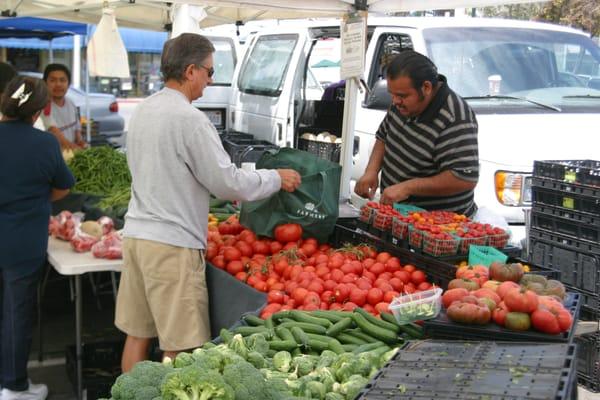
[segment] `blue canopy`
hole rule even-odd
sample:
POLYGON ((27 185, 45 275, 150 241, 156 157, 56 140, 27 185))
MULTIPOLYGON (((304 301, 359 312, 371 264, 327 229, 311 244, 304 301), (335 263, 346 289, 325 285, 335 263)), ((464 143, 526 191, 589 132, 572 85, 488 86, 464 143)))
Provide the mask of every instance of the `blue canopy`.
POLYGON ((58 37, 73 35, 77 34, 82 35, 87 35, 87 25, 85 24, 40 18, 28 17, 18 17, 14 18, 8 18, 0 19, 0 38, 35 38, 47 40, 51 40, 58 37))
MULTIPOLYGON (((159 54, 161 53, 165 41, 168 40, 168 33, 142 30, 129 28, 119 28, 121 37, 128 52, 152 53, 159 54)), ((3 31, 0 26, 0 48, 18 48, 41 49, 48 49, 48 41, 36 38, 4 38, 3 31)), ((55 50, 73 50, 73 39, 70 37, 58 37, 52 41, 52 48, 55 50)), ((91 26, 89 31, 90 35, 94 32, 95 26, 91 26)), ((85 46, 82 40, 81 46, 85 46)), ((86 34, 85 30, 82 34, 86 34)), ((0 20, 1 23, 5 20, 0 20)))

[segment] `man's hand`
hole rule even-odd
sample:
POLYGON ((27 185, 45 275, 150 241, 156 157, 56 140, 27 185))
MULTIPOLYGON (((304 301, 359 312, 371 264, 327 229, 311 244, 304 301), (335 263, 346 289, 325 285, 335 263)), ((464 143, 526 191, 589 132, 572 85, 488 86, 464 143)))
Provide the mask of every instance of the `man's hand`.
POLYGON ((281 179, 281 189, 289 192, 293 192, 298 188, 301 183, 301 178, 300 174, 296 171, 291 169, 276 169, 281 179))
POLYGON ((391 205, 394 203, 403 201, 407 199, 411 194, 408 189, 408 185, 404 182, 398 184, 387 187, 383 192, 381 198, 381 204, 387 204, 391 205))
POLYGON ((366 172, 359 180, 356 184, 354 189, 355 193, 364 198, 374 199, 373 198, 378 187, 378 173, 366 172))
POLYGON ((85 141, 81 140, 77 141, 76 141, 75 145, 80 149, 84 149, 87 148, 87 143, 85 141))

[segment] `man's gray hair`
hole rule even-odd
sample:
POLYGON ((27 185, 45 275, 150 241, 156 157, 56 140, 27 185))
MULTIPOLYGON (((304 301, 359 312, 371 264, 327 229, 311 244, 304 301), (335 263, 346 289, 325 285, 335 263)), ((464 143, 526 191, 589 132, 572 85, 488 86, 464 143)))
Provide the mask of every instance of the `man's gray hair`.
POLYGON ((177 37, 169 40, 164 43, 161 59, 161 72, 164 81, 175 80, 181 83, 184 79, 185 69, 192 64, 199 66, 215 51, 213 44, 205 37, 201 35, 190 33, 184 33, 177 37))

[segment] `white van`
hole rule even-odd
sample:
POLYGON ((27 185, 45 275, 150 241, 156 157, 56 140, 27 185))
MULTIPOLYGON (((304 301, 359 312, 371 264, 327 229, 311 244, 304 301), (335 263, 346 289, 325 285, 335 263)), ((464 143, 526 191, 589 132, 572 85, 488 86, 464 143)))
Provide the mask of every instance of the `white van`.
POLYGON ((194 106, 201 110, 206 114, 218 131, 224 131, 228 129, 228 117, 229 101, 231 94, 231 85, 235 68, 241 56, 241 48, 236 37, 232 36, 217 36, 205 35, 213 44, 215 48, 213 55, 215 72, 213 76, 213 83, 205 89, 202 97, 192 102, 194 106))
MULTIPOLYGON (((600 149, 600 49, 584 32, 556 25, 520 21, 470 18, 369 18, 365 79, 371 94, 359 97, 355 119, 355 152, 352 179, 358 179, 365 170, 375 138, 375 133, 391 103, 381 66, 381 59, 387 54, 412 48, 430 57, 446 77, 451 88, 467 99, 477 114, 479 129, 480 178, 474 195, 477 204, 503 216, 509 222, 515 238, 525 237, 523 208, 531 203, 530 176, 534 160, 555 159, 599 159, 600 149)), ((312 125, 332 131, 341 126, 343 108, 334 102, 317 102, 306 99, 306 88, 312 83, 306 80, 312 47, 320 40, 339 37, 339 26, 316 24, 308 27, 263 31, 256 35, 234 75, 231 102, 231 127, 238 131, 249 133, 282 146, 296 146, 300 135, 312 125)))

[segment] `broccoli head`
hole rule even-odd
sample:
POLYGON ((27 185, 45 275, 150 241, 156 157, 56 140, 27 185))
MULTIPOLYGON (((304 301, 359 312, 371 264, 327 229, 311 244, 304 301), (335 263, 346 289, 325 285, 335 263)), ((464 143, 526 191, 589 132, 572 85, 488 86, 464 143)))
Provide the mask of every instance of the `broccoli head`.
POLYGON ((220 400, 234 400, 235 397, 233 388, 225 382, 222 376, 216 370, 200 370, 192 365, 170 373, 164 379, 161 391, 162 398, 165 400, 207 400, 211 399, 220 400))
POLYGON ((346 381, 341 384, 334 385, 334 390, 339 393, 344 395, 347 400, 354 400, 365 386, 369 383, 368 379, 360 375, 352 375, 346 381))
POLYGON ((178 353, 173 363, 174 367, 177 368, 183 368, 187 366, 192 364, 195 360, 191 353, 183 352, 179 352, 181 353, 178 353))
POLYGON ((241 360, 235 363, 226 365, 223 371, 223 379, 235 390, 235 400, 267 399, 271 399, 272 395, 261 372, 252 365, 246 361, 241 360))
POLYGON ((255 351, 259 353, 263 356, 266 356, 269 349, 269 344, 265 336, 259 333, 255 333, 246 338, 247 348, 251 351, 255 351))
POLYGON ((245 359, 247 359, 248 355, 248 349, 245 342, 243 337, 239 334, 237 334, 233 336, 233 337, 229 342, 228 344, 229 348, 233 350, 241 357, 245 359))
POLYGON ((292 367, 296 369, 298 376, 303 376, 308 374, 313 371, 315 365, 313 357, 301 355, 296 357, 292 361, 292 367))

